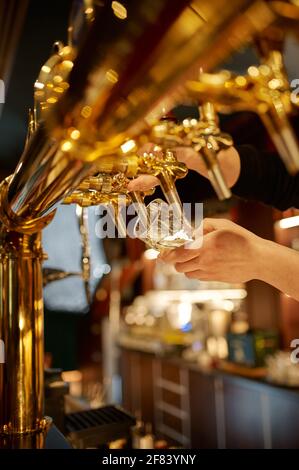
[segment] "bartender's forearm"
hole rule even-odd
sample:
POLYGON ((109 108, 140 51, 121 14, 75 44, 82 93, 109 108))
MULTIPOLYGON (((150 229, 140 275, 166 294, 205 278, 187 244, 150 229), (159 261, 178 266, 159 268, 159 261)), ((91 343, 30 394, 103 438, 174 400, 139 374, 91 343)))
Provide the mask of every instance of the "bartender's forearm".
MULTIPOLYGON (((262 152, 256 148, 250 145, 243 145, 223 150, 218 153, 218 162, 220 166, 224 177, 233 194, 242 198, 250 200, 255 200, 270 205, 280 210, 285 210, 292 207, 299 207, 299 172, 295 175, 290 175, 286 169, 277 152, 272 154, 262 152)), ((194 170, 204 177, 209 178, 209 173, 204 161, 196 151, 189 147, 177 147, 175 150, 178 160, 186 164, 189 169, 194 170)), ((146 191, 159 183, 158 179, 150 175, 142 175, 130 182, 128 186, 129 191, 146 191)), ((146 144, 139 152, 145 152, 154 151, 154 144, 146 144)))
MULTIPOLYGON (((232 189, 233 194, 245 199, 258 201, 272 206, 280 210, 285 210, 291 207, 295 207, 299 208, 299 173, 295 175, 290 175, 287 171, 281 159, 277 153, 262 152, 257 148, 251 145, 239 145, 241 146, 231 147, 218 153, 218 161, 224 177, 228 186, 232 189)), ((196 171, 203 176, 209 178, 209 174, 202 158, 198 158, 197 152, 190 148, 183 147, 175 149, 178 160, 184 162, 188 168, 196 171)))
MULTIPOLYGON (((286 169, 281 159, 277 153, 272 153, 262 152, 256 148, 250 145, 236 146, 240 161, 239 164, 235 162, 235 167, 240 169, 236 182, 232 187, 232 193, 245 199, 256 200, 272 206, 280 210, 285 210, 294 207, 299 208, 299 173, 295 175, 290 175, 286 169)), ((229 162, 230 168, 233 162, 229 162)), ((226 163, 223 161, 221 165, 226 163)))
POLYGON ((261 258, 258 278, 275 287, 284 293, 299 301, 299 253, 294 250, 268 240, 264 240, 262 250, 263 254, 261 258))

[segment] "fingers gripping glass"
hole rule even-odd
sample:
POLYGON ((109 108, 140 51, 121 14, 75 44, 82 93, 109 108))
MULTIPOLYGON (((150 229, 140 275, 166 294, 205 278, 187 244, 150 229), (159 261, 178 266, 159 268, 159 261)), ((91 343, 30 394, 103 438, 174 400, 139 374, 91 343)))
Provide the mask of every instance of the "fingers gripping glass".
POLYGON ((181 246, 193 240, 193 229, 191 223, 185 215, 183 210, 178 209, 176 205, 169 204, 161 199, 156 199, 147 205, 148 206, 143 205, 143 208, 139 208, 138 213, 138 217, 134 229, 134 235, 138 238, 142 239, 147 245, 155 249, 160 250, 167 248, 173 248, 181 246))

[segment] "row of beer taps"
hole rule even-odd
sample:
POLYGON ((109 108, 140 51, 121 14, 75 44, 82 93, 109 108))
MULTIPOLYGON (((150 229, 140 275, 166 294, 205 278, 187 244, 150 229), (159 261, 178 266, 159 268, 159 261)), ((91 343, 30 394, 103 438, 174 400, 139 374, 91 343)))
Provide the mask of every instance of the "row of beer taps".
MULTIPOLYGON (((188 170, 185 165, 176 159, 175 147, 193 147, 206 166, 210 181, 220 201, 228 198, 232 195, 219 166, 217 156, 220 150, 228 149, 233 143, 232 136, 222 132, 219 126, 218 112, 229 113, 236 111, 252 111, 258 113, 287 168, 292 173, 299 171, 299 152, 298 143, 289 118, 297 104, 293 99, 284 65, 282 51, 270 50, 258 66, 250 66, 245 75, 237 75, 225 70, 214 73, 200 73, 197 80, 190 80, 185 83, 186 95, 199 105, 199 119, 185 119, 181 122, 177 122, 172 115, 167 114, 157 121, 151 123, 147 132, 136 139, 128 139, 119 149, 117 154, 101 158, 98 170, 89 176, 63 199, 63 204, 76 204, 80 208, 77 212, 82 240, 82 276, 86 285, 86 292, 89 299, 88 282, 90 273, 89 258, 87 207, 103 204, 113 206, 117 215, 119 201, 126 204, 137 203, 139 211, 147 218, 144 197, 154 192, 129 192, 127 182, 143 173, 157 177, 168 204, 174 204, 179 211, 181 207, 180 199, 175 186, 175 181, 186 176, 188 170), (154 143, 156 152, 141 151, 145 142, 154 143)), ((29 136, 37 128, 37 118, 46 113, 57 101, 67 87, 67 77, 72 65, 73 52, 71 46, 64 46, 57 42, 54 46, 54 54, 42 68, 35 85, 35 106, 29 120, 29 136)), ((62 277, 62 273, 57 271, 46 276, 45 283, 62 277)), ((118 230, 126 231, 119 220, 115 219, 118 230)), ((72 138, 76 140, 76 128, 72 132, 72 138)), ((144 240, 151 246, 150 240, 144 240)))
POLYGON ((292 97, 292 93, 284 66, 282 52, 274 50, 270 52, 259 66, 250 66, 246 75, 236 75, 226 70, 215 73, 201 73, 198 80, 188 81, 185 86, 189 96, 200 102, 198 119, 185 119, 180 123, 167 115, 158 122, 154 123, 146 136, 141 136, 140 141, 146 140, 154 143, 159 151, 157 154, 144 152, 138 156, 138 143, 131 140, 121 147, 119 158, 121 162, 123 154, 135 163, 119 174, 108 164, 107 171, 88 178, 71 194, 65 199, 64 203, 77 203, 84 206, 88 205, 99 204, 115 197, 116 193, 125 193, 129 200, 135 200, 137 195, 129 195, 126 189, 127 181, 124 175, 130 178, 143 174, 151 174, 159 178, 167 201, 179 200, 173 183, 178 178, 185 177, 187 170, 184 165, 176 160, 175 147, 193 147, 206 166, 211 183, 219 199, 223 200, 231 197, 231 192, 219 167, 217 157, 218 152, 233 146, 233 139, 229 134, 223 133, 219 127, 218 112, 229 113, 236 111, 252 111, 258 113, 289 173, 296 173, 299 169, 299 146, 290 119, 297 106, 297 102, 292 97))

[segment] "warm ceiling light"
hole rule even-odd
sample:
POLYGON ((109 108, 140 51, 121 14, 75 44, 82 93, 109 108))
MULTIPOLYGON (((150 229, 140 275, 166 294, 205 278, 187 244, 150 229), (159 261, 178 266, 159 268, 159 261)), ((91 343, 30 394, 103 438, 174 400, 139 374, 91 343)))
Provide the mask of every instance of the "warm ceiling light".
POLYGON ((49 66, 45 65, 43 65, 41 69, 43 72, 48 73, 52 70, 51 69, 49 66))
POLYGON ((35 88, 41 90, 44 88, 44 84, 38 81, 36 81, 34 85, 35 88))
POLYGON ((71 137, 74 141, 75 140, 79 139, 80 135, 80 131, 76 129, 74 129, 71 133, 71 137))
POLYGON ((81 111, 81 113, 82 117, 86 118, 90 117, 90 116, 92 112, 92 108, 89 106, 84 106, 81 111))
POLYGON ((118 75, 116 71, 112 69, 109 69, 106 73, 106 78, 112 83, 117 83, 118 79, 118 75))
POLYGON ((135 149, 136 149, 136 144, 134 140, 132 139, 125 142, 125 143, 121 145, 121 148, 122 152, 126 154, 127 153, 135 149))
POLYGON ((120 19, 126 19, 127 17, 127 10, 124 5, 117 1, 113 1, 111 5, 115 16, 120 19))
POLYGON ((72 146, 72 143, 69 141, 65 141, 61 146, 61 150, 64 152, 69 152, 67 151, 71 150, 72 146))

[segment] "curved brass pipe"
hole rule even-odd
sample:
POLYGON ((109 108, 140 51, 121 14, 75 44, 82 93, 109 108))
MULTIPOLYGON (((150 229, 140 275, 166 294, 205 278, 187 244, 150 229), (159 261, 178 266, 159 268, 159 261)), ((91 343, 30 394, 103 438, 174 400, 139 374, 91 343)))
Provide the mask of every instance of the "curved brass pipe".
POLYGON ((299 172, 299 145, 289 118, 295 107, 291 97, 291 92, 284 66, 281 52, 271 50, 259 66, 252 66, 248 68, 248 73, 242 77, 227 71, 222 71, 215 74, 203 73, 197 81, 188 81, 185 87, 190 95, 200 101, 212 101, 219 111, 226 113, 236 111, 252 111, 258 113, 289 172, 294 173, 299 172))
POLYGON ((47 63, 42 69, 44 76, 41 86, 47 84, 47 89, 52 89, 51 95, 45 94, 45 106, 52 105, 42 116, 45 122, 40 124, 28 144, 3 198, 3 204, 0 210, 0 220, 5 219, 5 224, 12 227, 18 226, 20 231, 31 231, 31 220, 41 218, 53 211, 59 202, 87 176, 96 172, 95 163, 101 166, 101 157, 115 154, 126 138, 138 135, 146 126, 144 119, 154 111, 155 115, 163 113, 163 105, 171 106, 179 95, 171 91, 170 98, 164 99, 170 90, 179 89, 178 85, 186 79, 185 71, 190 68, 191 77, 198 66, 210 68, 222 60, 243 42, 248 41, 276 18, 265 2, 257 1, 253 4, 248 0, 217 0, 210 2, 203 0, 145 0, 141 2, 128 1, 122 18, 118 18, 108 2, 97 12, 85 39, 77 54, 68 46, 57 52, 51 63, 47 63), (230 36, 230 41, 220 41, 223 35, 230 36), (58 73, 53 75, 52 66, 58 73))

